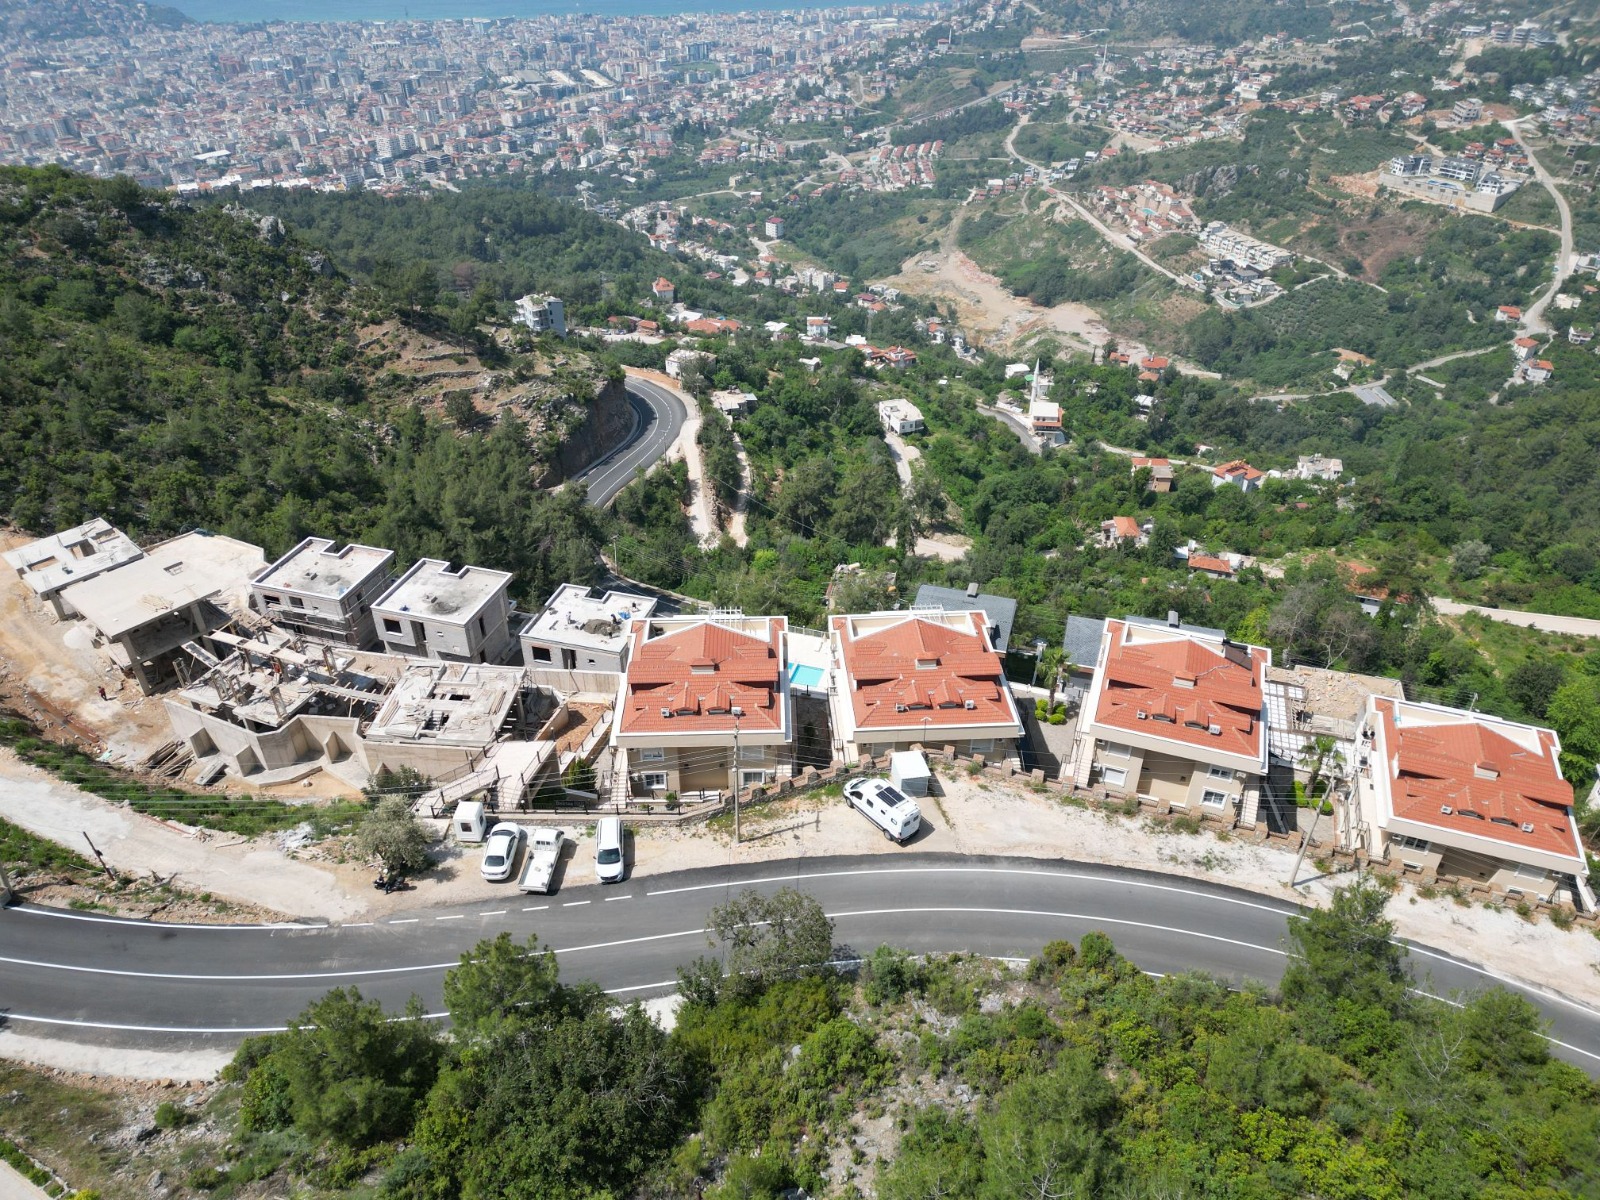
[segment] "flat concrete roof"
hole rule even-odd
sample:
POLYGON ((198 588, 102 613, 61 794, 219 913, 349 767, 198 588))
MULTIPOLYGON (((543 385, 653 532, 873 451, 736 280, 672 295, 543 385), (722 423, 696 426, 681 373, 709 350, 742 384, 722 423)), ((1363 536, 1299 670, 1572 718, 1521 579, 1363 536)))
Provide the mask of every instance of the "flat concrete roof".
POLYGON ((243 608, 251 579, 265 567, 264 552, 259 547, 227 537, 197 531, 175 537, 152 548, 142 558, 61 590, 64 599, 106 638, 116 639, 150 622, 204 599, 216 599, 243 608))
POLYGON ((142 557, 144 553, 131 539, 104 520, 96 519, 6 552, 2 556, 36 595, 46 599, 73 583, 82 582, 142 557))
POLYGON ((393 616, 407 615, 465 625, 508 588, 512 577, 510 573, 466 565, 454 567, 442 560, 424 559, 414 564, 373 606, 374 611, 393 616))
POLYGON ((655 598, 614 591, 602 593, 579 584, 563 584, 549 599, 542 610, 529 621, 519 636, 524 640, 587 647, 610 651, 621 651, 631 636, 632 621, 652 615, 657 605, 655 598))
POLYGON ((328 539, 311 537, 304 540, 256 576, 254 583, 257 590, 265 588, 311 596, 338 599, 386 568, 394 556, 393 551, 359 544, 350 544, 337 551, 332 550, 334 543, 328 539))
POLYGON ((391 742, 416 742, 475 747, 493 743, 524 682, 522 668, 486 666, 481 664, 419 664, 406 668, 367 731, 368 740, 391 742))

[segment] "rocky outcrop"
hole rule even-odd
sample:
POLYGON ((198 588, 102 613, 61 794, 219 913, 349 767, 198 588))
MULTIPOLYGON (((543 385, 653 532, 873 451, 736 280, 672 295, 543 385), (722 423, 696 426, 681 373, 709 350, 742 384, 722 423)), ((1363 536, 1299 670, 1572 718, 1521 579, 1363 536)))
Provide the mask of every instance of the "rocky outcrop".
POLYGON ((547 431, 550 468, 540 485, 552 486, 572 477, 618 447, 634 428, 634 414, 622 380, 600 382, 592 399, 581 405, 571 403, 560 421, 547 431))

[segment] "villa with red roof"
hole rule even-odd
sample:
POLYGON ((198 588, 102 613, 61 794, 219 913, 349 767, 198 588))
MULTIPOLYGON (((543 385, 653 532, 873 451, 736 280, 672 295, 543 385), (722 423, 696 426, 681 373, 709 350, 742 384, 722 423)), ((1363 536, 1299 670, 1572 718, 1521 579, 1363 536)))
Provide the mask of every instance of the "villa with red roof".
POLYGON ((1075 784, 1132 797, 1146 797, 1195 814, 1252 819, 1267 766, 1268 744, 1264 683, 1272 652, 1189 627, 1148 625, 1109 619, 1102 634, 1093 682, 1080 710, 1074 772, 1075 784))
POLYGON ((673 303, 675 299, 675 286, 671 281, 659 276, 652 286, 652 291, 657 301, 669 304, 673 303))
POLYGON ((1235 460, 1213 469, 1213 486, 1218 487, 1231 484, 1247 492, 1258 489, 1265 477, 1265 473, 1242 460, 1235 460))
POLYGON ((1021 719, 989 635, 989 618, 982 612, 921 609, 832 617, 829 624, 836 684, 830 695, 830 716, 835 740, 846 762, 921 745, 954 746, 959 754, 984 754, 990 761, 1013 756, 1023 731, 1021 719))
POLYGON ((729 613, 702 617, 655 617, 634 622, 631 652, 617 695, 611 746, 624 753, 632 794, 688 796, 725 791, 732 786, 736 750, 740 787, 758 786, 792 774, 793 712, 789 684, 786 618, 729 613))
POLYGON ((1357 745, 1356 818, 1366 832, 1368 853, 1424 873, 1475 879, 1519 897, 1571 902, 1582 911, 1593 911, 1596 902, 1587 877, 1587 863, 1573 815, 1573 787, 1560 773, 1560 742, 1553 731, 1483 714, 1372 695, 1364 706, 1357 745))

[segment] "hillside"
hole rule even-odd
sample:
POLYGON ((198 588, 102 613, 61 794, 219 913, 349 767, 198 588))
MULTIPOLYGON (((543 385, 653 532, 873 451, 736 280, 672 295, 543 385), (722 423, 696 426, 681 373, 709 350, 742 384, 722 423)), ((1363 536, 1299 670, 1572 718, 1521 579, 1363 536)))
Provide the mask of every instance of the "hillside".
POLYGON ((308 533, 375 540, 407 555, 430 554, 512 569, 533 592, 592 570, 597 520, 575 498, 553 499, 536 486, 598 452, 607 414, 625 403, 603 363, 574 351, 557 361, 538 353, 518 354, 479 327, 492 305, 450 322, 419 304, 420 292, 359 284, 277 218, 222 205, 194 207, 121 180, 94 181, 57 170, 5 169, 0 181, 0 517, 28 529, 61 528, 100 514, 146 539, 201 525, 255 541, 275 555, 308 533))

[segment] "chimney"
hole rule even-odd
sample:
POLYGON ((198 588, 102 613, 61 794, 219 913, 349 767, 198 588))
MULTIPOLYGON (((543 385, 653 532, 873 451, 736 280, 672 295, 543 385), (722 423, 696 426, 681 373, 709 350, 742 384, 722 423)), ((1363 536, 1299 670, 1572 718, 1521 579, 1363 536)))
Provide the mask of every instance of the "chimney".
POLYGON ((979 594, 979 584, 975 582, 969 582, 966 591, 966 595, 968 599, 976 599, 979 594))
POLYGON ((1167 623, 1169 628, 1178 629, 1181 623, 1178 611, 1169 609, 1167 616, 1167 623))

